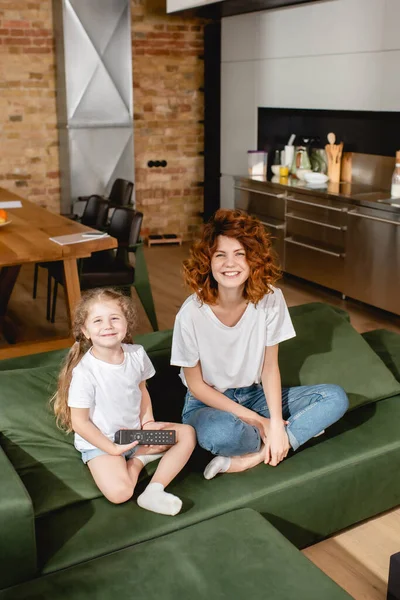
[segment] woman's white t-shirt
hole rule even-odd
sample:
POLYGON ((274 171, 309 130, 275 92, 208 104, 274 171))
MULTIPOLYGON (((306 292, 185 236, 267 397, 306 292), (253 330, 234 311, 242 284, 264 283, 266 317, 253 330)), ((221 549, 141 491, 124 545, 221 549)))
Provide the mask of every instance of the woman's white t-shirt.
MULTIPOLYGON (((214 313, 209 305, 201 303, 195 293, 184 302, 176 317, 173 334, 171 364, 182 367, 194 367, 200 361, 204 382, 222 392, 229 388, 237 388, 250 386, 261 381, 261 374, 266 346, 273 346, 295 336, 295 332, 281 289, 271 287, 272 293, 266 294, 258 304, 249 303, 238 323, 232 327, 224 325, 214 313)), ((182 369, 181 376, 183 383, 187 386, 182 369)))
MULTIPOLYGON (((113 442, 115 432, 122 428, 140 429, 141 425, 140 420, 141 392, 139 385, 142 381, 147 380, 155 374, 154 368, 143 347, 139 345, 123 344, 124 358, 122 364, 111 364, 95 358, 89 349, 72 372, 72 379, 69 390, 68 399, 68 406, 75 408, 90 408, 89 418, 103 434, 113 442)), ((95 449, 95 447, 75 432, 74 444, 77 450, 84 451, 95 449)))

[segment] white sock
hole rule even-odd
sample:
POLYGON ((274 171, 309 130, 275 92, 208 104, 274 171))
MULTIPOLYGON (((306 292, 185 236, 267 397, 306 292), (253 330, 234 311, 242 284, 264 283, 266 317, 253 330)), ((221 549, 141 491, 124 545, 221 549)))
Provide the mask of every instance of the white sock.
POLYGON ((182 502, 178 497, 164 491, 164 486, 159 483, 150 483, 141 495, 138 497, 137 502, 140 507, 150 511, 166 515, 174 516, 180 512, 182 506, 182 502))
POLYGON ((219 473, 223 473, 227 471, 230 466, 231 462, 231 458, 229 457, 218 456, 213 459, 210 462, 206 467, 204 471, 204 475, 205 479, 209 480, 216 476, 219 473))
POLYGON ((141 461, 144 466, 162 457, 166 453, 158 453, 160 454, 146 455, 134 455, 133 458, 135 458, 141 461))

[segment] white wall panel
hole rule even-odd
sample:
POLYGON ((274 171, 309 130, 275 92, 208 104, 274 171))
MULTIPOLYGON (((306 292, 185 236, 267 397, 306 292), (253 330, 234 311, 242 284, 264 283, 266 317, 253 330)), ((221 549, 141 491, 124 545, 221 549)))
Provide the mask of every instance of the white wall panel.
POLYGON ((253 60, 259 57, 259 42, 258 38, 259 28, 258 23, 260 13, 251 13, 247 14, 222 19, 221 26, 221 62, 232 62, 246 60, 253 60))
POLYGON ((255 76, 254 72, 256 62, 223 63, 221 70, 221 173, 226 174, 241 174, 247 172, 247 150, 256 148, 257 134, 257 123, 255 89, 255 76))
POLYGON ((259 44, 257 51, 257 58, 274 58, 298 56, 312 56, 328 54, 341 54, 355 52, 380 51, 383 43, 382 36, 384 17, 385 0, 330 0, 325 2, 261 12, 257 21, 259 29, 257 37, 259 44))
POLYGON ((220 204, 221 208, 234 208, 234 187, 233 189, 234 183, 233 176, 227 175, 223 175, 220 179, 220 204))
POLYGON ((359 54, 323 56, 256 61, 256 76, 257 88, 256 105, 260 106, 294 108, 360 110, 381 110, 382 58, 382 53, 363 53, 359 54))
MULTIPOLYGON (((383 62, 381 85, 381 109, 388 111, 400 111, 400 78, 398 74, 400 59, 400 50, 395 51, 389 51, 382 54, 382 64, 383 62)), ((399 148, 400 146, 400 139, 399 141, 399 148)))
POLYGON ((400 49, 400 0, 385 0, 385 15, 384 22, 383 45, 383 49, 400 49))

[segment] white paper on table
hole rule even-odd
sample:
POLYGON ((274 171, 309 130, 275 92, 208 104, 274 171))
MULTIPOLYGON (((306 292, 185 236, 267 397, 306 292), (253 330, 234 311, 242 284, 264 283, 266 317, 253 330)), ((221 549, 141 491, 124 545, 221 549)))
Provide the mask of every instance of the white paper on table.
POLYGON ((98 239, 104 239, 105 237, 109 237, 109 235, 105 233, 104 235, 100 236, 91 236, 93 237, 83 236, 82 233, 71 234, 59 236, 48 238, 52 241, 60 245, 66 245, 84 242, 91 241, 98 239))
POLYGON ((11 208, 21 208, 22 206, 22 205, 21 201, 0 201, 0 209, 11 208))

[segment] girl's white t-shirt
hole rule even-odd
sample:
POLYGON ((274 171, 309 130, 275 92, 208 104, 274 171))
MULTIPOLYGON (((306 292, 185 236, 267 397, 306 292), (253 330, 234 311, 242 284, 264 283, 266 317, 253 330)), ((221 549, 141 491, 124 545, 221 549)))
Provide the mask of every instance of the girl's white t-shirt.
MULTIPOLYGON (((214 313, 209 305, 201 303, 197 295, 193 294, 185 301, 176 317, 173 334, 171 365, 183 367, 194 367, 200 361, 204 382, 222 392, 229 388, 238 388, 250 386, 255 383, 260 383, 265 351, 265 347, 278 344, 296 335, 281 289, 271 287, 272 292, 265 295, 257 305, 249 303, 238 323, 232 327, 224 325, 214 313)), ((183 383, 187 386, 182 369, 181 376, 183 383)))
MULTIPOLYGON (((141 429, 140 419, 141 393, 139 385, 142 381, 147 380, 155 374, 154 368, 143 347, 139 345, 123 344, 124 358, 122 364, 111 364, 95 358, 89 349, 72 372, 72 379, 69 390, 68 399, 68 406, 75 408, 90 408, 89 418, 105 436, 114 442, 114 435, 120 428, 141 429)), ((95 449, 95 447, 75 432, 74 443, 77 450, 84 451, 95 449)))

